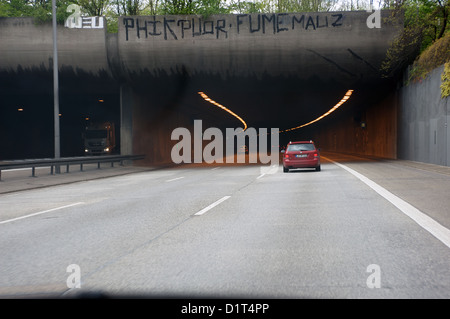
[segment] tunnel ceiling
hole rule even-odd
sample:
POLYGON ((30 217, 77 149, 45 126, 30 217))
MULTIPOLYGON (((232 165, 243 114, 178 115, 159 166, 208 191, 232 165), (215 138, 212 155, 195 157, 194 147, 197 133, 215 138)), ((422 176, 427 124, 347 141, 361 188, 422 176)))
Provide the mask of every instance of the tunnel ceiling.
MULTIPOLYGON (((127 83, 160 105, 189 114, 192 118, 207 119, 210 125, 235 127, 242 125, 237 120, 202 99, 198 92, 204 92, 212 99, 232 110, 244 119, 250 127, 277 127, 284 129, 306 123, 325 113, 339 101, 349 89, 354 90, 353 96, 343 107, 361 107, 385 94, 392 82, 381 78, 379 69, 391 41, 399 32, 398 22, 389 23, 384 20, 391 12, 382 11, 381 28, 369 28, 367 22, 370 12, 350 12, 264 14, 212 16, 206 19, 199 16, 120 17, 118 34, 109 34, 103 29, 70 29, 59 26, 58 37, 61 91, 66 94, 94 93, 110 94, 117 93, 121 84, 127 83)), ((52 91, 52 50, 51 25, 35 25, 30 19, 4 19, 0 20, 0 78, 2 95, 33 94, 52 91)))

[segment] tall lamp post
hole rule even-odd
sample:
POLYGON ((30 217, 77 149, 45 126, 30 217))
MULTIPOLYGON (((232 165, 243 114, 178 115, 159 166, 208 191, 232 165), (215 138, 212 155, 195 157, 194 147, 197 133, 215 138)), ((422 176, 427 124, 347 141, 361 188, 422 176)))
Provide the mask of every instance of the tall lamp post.
MULTIPOLYGON (((52 18, 53 40, 53 79, 54 101, 54 155, 55 159, 60 159, 60 135, 59 102, 59 91, 58 68, 57 41, 57 31, 56 8, 56 0, 52 0, 52 18)), ((55 169, 55 173, 60 174, 60 166, 56 164, 55 169)))

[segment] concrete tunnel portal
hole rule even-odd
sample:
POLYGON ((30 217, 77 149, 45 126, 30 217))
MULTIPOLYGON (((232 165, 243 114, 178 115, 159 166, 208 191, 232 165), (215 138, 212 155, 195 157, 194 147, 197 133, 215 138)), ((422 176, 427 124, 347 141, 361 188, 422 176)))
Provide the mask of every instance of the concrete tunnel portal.
MULTIPOLYGON (((314 120, 336 105, 348 90, 353 90, 352 96, 338 111, 312 125, 280 134, 280 144, 296 139, 314 139, 322 149, 396 158, 396 117, 395 80, 382 78, 379 69, 390 43, 399 32, 399 24, 385 21, 390 11, 382 11, 381 28, 369 28, 367 24, 368 12, 340 12, 222 15, 205 18, 198 16, 152 16, 120 17, 118 34, 108 34, 105 29, 70 29, 58 26, 58 53, 60 80, 61 141, 62 156, 82 155, 80 131, 88 117, 107 118, 118 123, 119 145, 121 154, 145 153, 150 164, 164 164, 170 161, 170 151, 176 142, 170 139, 171 131, 177 127, 192 128, 194 120, 201 119, 204 127, 233 128, 243 126, 235 118, 204 100, 198 92, 204 92, 212 99, 227 107, 245 120, 249 127, 286 130, 314 120)), ((52 103, 52 42, 50 25, 37 25, 29 18, 1 18, 0 23, 0 73, 2 104, 2 131, 0 143, 4 146, 3 159, 33 157, 52 157, 53 144, 52 103)))

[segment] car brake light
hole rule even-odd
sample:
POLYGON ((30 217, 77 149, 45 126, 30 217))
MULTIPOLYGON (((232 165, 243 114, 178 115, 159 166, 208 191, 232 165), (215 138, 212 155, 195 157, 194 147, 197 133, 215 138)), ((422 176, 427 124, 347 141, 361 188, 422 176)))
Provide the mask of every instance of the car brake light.
POLYGON ((315 152, 314 157, 318 157, 318 153, 316 153, 315 152))

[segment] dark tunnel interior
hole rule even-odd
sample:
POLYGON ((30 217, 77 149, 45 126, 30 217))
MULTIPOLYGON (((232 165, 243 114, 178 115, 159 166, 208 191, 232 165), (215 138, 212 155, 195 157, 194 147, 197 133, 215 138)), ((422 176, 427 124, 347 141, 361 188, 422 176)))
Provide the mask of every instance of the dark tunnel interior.
MULTIPOLYGON (((393 80, 381 80, 370 82, 351 79, 346 81, 332 78, 326 81, 313 77, 307 80, 290 77, 238 77, 224 78, 220 76, 202 75, 191 75, 183 72, 173 75, 162 75, 157 78, 149 76, 136 77, 132 83, 133 88, 140 94, 146 95, 153 105, 148 105, 148 112, 155 124, 176 113, 182 113, 193 120, 203 120, 203 128, 216 127, 223 130, 228 127, 236 128, 244 126, 236 118, 204 100, 198 93, 203 92, 212 99, 239 115, 250 128, 277 128, 281 131, 310 122, 330 110, 344 95, 349 90, 354 90, 351 98, 337 110, 321 120, 305 127, 280 134, 280 144, 285 144, 291 140, 316 138, 318 131, 326 131, 329 125, 340 121, 344 118, 353 118, 355 122, 363 121, 366 107, 377 103, 395 89, 393 80), (153 110, 154 106, 159 106, 159 111, 153 110)), ((53 102, 53 86, 52 77, 49 72, 21 72, 9 74, 2 73, 2 82, 9 84, 1 87, 2 105, 0 144, 2 148, 0 159, 44 158, 53 156, 54 145, 53 102)), ((60 77, 59 96, 61 147, 61 156, 83 156, 82 132, 90 120, 111 121, 120 124, 120 82, 108 77, 80 76, 67 75, 63 73, 60 77)), ((120 136, 120 125, 117 125, 117 136, 120 136)), ((116 138, 118 143, 120 148, 120 138, 116 138)))

